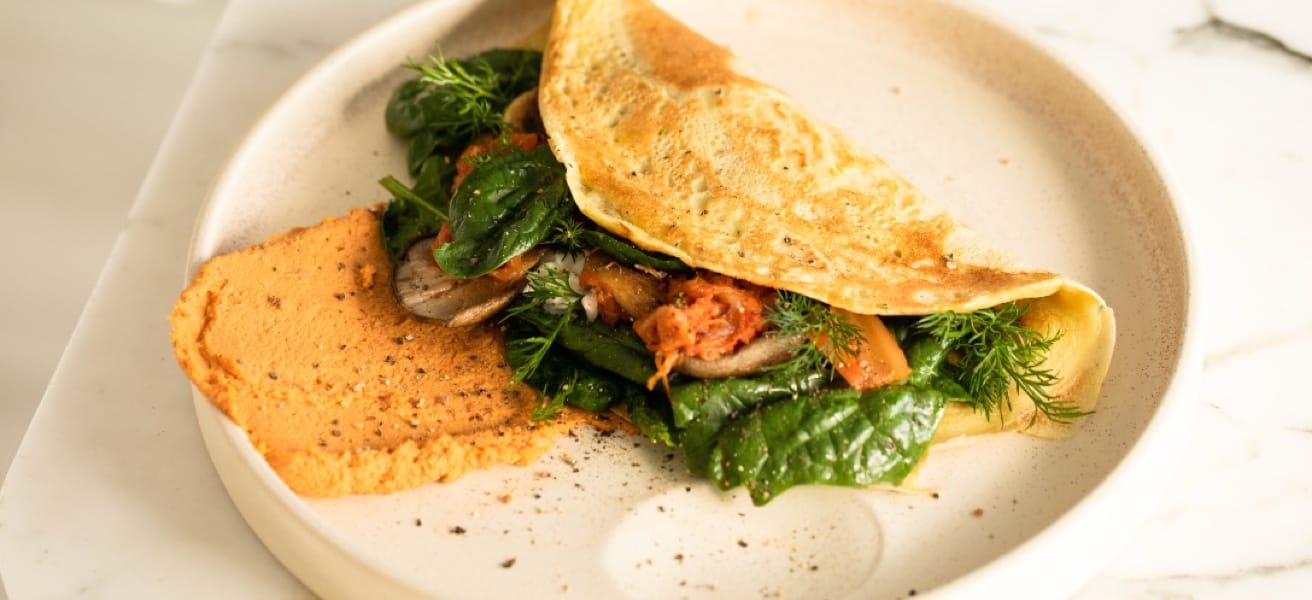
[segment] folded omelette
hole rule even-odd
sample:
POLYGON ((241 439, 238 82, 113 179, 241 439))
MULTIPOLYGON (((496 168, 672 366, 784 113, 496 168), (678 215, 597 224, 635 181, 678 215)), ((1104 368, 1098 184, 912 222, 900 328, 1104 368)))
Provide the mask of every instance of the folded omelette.
MULTIPOLYGON (((1049 391, 1054 399, 1086 412, 1094 408, 1111 356, 1115 335, 1113 312, 1093 290, 1055 273, 1031 268, 989 244, 930 201, 879 157, 811 114, 784 93, 741 72, 731 52, 696 33, 647 0, 559 0, 543 59, 539 104, 551 148, 565 166, 568 185, 582 214, 643 248, 673 256, 689 265, 772 288, 793 291, 858 314, 916 315, 972 311, 1022 300, 1030 305, 1021 323, 1028 328, 1060 335, 1042 366, 1059 377, 1049 391)), ((950 403, 935 438, 940 441, 971 433, 1017 429, 1048 438, 1069 433, 1069 425, 1046 420, 1027 396, 1014 390, 1000 417, 974 411, 966 404, 950 403)))

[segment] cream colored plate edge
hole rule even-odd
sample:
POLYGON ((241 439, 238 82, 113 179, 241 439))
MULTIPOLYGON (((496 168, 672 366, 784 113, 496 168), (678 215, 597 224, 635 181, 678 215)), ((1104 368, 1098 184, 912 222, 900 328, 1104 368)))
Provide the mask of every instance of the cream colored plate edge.
MULTIPOLYGON (((235 426, 197 395, 197 417, 216 468, 242 515, 281 562, 324 597, 479 597, 529 593, 534 597, 887 597, 918 593, 1048 597, 1069 592, 1094 571, 1141 518, 1180 445, 1200 366, 1195 302, 1189 301, 1197 273, 1178 212, 1153 162, 1120 117, 1070 71, 1016 32, 952 2, 834 1, 812 3, 672 0, 663 3, 681 18, 740 53, 760 78, 779 85, 889 159, 912 181, 986 236, 1032 263, 1070 274, 1099 290, 1117 312, 1120 337, 1100 410, 1074 439, 1055 444, 1004 435, 933 452, 920 480, 939 495, 815 487, 793 490, 766 508, 753 508, 742 493, 723 493, 683 475, 679 457, 624 436, 566 438, 554 452, 528 468, 501 468, 391 496, 306 501, 288 492, 235 426)), ((402 74, 396 64, 423 55, 438 39, 449 56, 515 41, 539 22, 550 8, 542 1, 495 2, 437 2, 415 6, 354 39, 305 76, 264 117, 230 162, 198 223, 192 263, 333 214, 385 199, 374 183, 384 173, 402 174, 401 146, 383 131, 380 107, 402 74)))

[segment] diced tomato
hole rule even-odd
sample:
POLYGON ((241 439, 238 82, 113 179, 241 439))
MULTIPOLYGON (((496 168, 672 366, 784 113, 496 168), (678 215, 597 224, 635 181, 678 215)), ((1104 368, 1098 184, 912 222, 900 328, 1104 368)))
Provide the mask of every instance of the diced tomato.
POLYGON ((462 153, 456 162, 456 175, 454 179, 452 190, 456 189, 464 179, 476 167, 473 158, 496 148, 500 148, 502 153, 506 152, 512 147, 518 147, 530 152, 543 143, 543 139, 536 133, 509 133, 510 144, 503 146, 500 138, 487 138, 469 145, 462 153))
POLYGON ((775 291, 718 274, 702 273, 691 278, 672 280, 666 293, 668 303, 658 307, 634 323, 634 330, 656 356, 657 373, 647 382, 649 388, 666 379, 670 371, 686 356, 710 360, 729 354, 761 333, 768 325, 763 313, 774 300, 775 291))
POLYGON ((532 249, 513 257, 508 261, 496 269, 488 273, 487 275, 501 281, 515 281, 524 277, 525 273, 530 269, 537 264, 538 258, 543 254, 541 250, 532 249))
POLYGON ((853 352, 837 352, 826 337, 822 336, 816 340, 817 345, 835 367, 840 376, 854 389, 867 390, 880 387, 906 379, 911 373, 905 354, 898 344, 895 337, 877 316, 858 314, 836 308, 830 309, 847 318, 861 334, 863 341, 853 352))

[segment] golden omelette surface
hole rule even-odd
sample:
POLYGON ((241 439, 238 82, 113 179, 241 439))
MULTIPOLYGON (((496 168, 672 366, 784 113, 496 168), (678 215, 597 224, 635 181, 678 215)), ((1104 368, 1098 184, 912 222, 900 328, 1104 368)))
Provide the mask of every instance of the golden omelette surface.
POLYGON ((969 311, 1017 299, 1046 296, 1063 287, 1060 275, 1027 269, 982 242, 893 171, 886 162, 811 115, 787 95, 735 71, 733 56, 644 0, 560 0, 557 6, 543 64, 540 106, 553 150, 567 167, 570 186, 582 213, 642 247, 676 256, 688 264, 771 287, 791 290, 849 310, 870 314, 924 314, 948 310, 969 311))

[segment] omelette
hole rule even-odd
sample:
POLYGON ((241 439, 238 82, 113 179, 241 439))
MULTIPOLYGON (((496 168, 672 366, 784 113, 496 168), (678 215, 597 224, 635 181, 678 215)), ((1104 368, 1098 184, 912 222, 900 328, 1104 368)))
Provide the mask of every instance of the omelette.
MULTIPOLYGON (((559 0, 542 63, 539 106, 551 148, 565 166, 568 183, 580 211, 594 222, 646 249, 667 254, 691 266, 774 289, 789 290, 857 314, 892 316, 974 311, 1021 300, 1029 304, 1023 324, 1038 331, 1061 332, 1043 366, 1059 375, 1051 395, 1083 412, 1093 411, 1116 337, 1113 313, 1093 290, 1055 273, 1031 268, 991 246, 928 199, 878 156, 811 114, 788 95, 743 73, 732 52, 695 32, 647 0, 559 0)), ((1069 432, 1069 426, 1044 419, 1025 395, 1014 390, 1001 418, 950 403, 935 439, 947 439, 969 433, 1022 428, 1029 434, 1056 437, 1069 432)))

